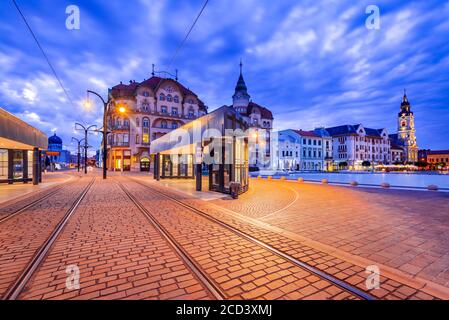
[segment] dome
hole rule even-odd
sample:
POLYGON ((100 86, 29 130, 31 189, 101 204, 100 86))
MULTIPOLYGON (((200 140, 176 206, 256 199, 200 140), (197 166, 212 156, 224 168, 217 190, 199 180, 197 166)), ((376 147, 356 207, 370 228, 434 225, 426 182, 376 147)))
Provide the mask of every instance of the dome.
POLYGON ((62 139, 55 134, 57 133, 54 133, 54 135, 48 138, 48 144, 58 144, 62 145, 62 139))

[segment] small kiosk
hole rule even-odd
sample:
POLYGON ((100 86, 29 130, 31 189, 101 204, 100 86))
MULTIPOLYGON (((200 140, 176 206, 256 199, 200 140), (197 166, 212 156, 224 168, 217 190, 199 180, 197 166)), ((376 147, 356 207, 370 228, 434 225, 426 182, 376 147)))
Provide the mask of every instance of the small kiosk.
POLYGON ((240 184, 240 193, 247 191, 249 182, 248 147, 248 124, 232 107, 224 106, 212 112, 180 127, 152 142, 151 149, 154 166, 154 176, 155 180, 166 179, 196 179, 196 191, 202 191, 203 171, 207 172, 208 190, 224 193, 231 193, 230 187, 232 182, 240 184))

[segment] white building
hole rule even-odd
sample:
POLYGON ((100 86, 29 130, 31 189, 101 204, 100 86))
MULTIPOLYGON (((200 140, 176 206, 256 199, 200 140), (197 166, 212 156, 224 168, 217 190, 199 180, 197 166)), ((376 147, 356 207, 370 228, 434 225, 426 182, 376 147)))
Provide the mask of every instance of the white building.
POLYGON ((376 165, 377 164, 391 164, 391 159, 390 140, 386 129, 373 129, 364 127, 360 124, 355 125, 345 125, 336 127, 326 128, 326 130, 332 137, 334 166, 347 168, 350 170, 361 170, 365 168, 362 164, 376 165))
POLYGON ((277 132, 278 144, 274 161, 275 168, 279 170, 300 171, 328 171, 332 170, 332 138, 324 129, 320 128, 313 131, 294 130, 290 129, 277 132))

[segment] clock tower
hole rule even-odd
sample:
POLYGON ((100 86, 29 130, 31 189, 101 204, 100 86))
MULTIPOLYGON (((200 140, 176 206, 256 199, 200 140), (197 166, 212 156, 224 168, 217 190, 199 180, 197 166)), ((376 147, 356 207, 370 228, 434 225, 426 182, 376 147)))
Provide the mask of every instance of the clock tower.
POLYGON ((239 112, 245 114, 247 113, 247 109, 250 101, 250 96, 247 91, 247 87, 244 80, 242 73, 242 62, 240 62, 240 75, 237 84, 235 88, 235 92, 232 98, 233 98, 233 107, 239 112))
POLYGON ((404 155, 407 162, 418 162, 418 148, 416 140, 415 130, 414 115, 411 109, 405 90, 404 91, 404 95, 402 100, 400 112, 398 114, 398 139, 401 143, 404 148, 404 155))

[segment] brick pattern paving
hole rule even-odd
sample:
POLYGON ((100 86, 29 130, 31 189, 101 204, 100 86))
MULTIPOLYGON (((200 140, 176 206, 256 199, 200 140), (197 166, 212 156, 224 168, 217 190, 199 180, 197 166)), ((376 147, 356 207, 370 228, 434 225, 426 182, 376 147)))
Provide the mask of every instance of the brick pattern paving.
POLYGON ((67 210, 71 207, 77 198, 88 184, 90 179, 81 179, 78 184, 71 184, 53 196, 30 208, 18 215, 4 222, 0 226, 0 298, 6 291, 16 279, 41 245, 42 245, 62 218, 67 210))
POLYGON ((111 181, 97 180, 56 242, 43 263, 21 295, 20 299, 208 299, 212 297, 169 245, 115 183, 111 181), (66 286, 66 267, 75 264, 80 269, 80 290, 69 290, 66 286))
MULTIPOLYGON (((334 186, 288 182, 256 180, 251 180, 252 186, 263 185, 267 188, 271 188, 270 197, 276 202, 294 189, 299 195, 298 201, 284 211, 273 214, 277 209, 275 205, 263 214, 259 215, 260 220, 270 224, 350 253, 422 278, 449 287, 449 194, 414 191, 338 187, 334 186)), ((214 203, 251 217, 255 216, 254 209, 247 206, 244 198, 234 201, 215 200, 214 203)), ((263 199, 265 195, 256 193, 253 198, 263 199)))
MULTIPOLYGON (((176 197, 186 203, 205 212, 218 219, 292 256, 297 259, 331 275, 352 285, 363 291, 367 291, 365 283, 367 276, 365 269, 341 259, 276 233, 252 224, 225 213, 217 207, 209 205, 210 203, 187 197, 181 196, 157 185, 152 184, 152 187, 176 197)), ((434 297, 426 293, 381 275, 381 289, 371 290, 367 292, 380 299, 434 299, 434 297)), ((230 201, 221 200, 223 204, 230 201)), ((276 211, 278 206, 274 206, 276 211)), ((254 216, 252 211, 250 216, 254 216)), ((283 194, 282 191, 277 194, 283 194)))
POLYGON ((263 248, 204 218, 152 191, 133 182, 127 182, 123 183, 175 238, 203 269, 226 293, 230 299, 354 299, 355 297, 327 281, 320 278, 263 248))

